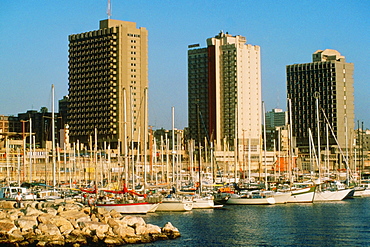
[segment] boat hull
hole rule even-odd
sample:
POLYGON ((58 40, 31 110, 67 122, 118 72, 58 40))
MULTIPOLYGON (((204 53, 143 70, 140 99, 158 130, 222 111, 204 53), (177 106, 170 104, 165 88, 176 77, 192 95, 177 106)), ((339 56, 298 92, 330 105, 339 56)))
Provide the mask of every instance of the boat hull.
POLYGON ((355 190, 354 195, 354 197, 370 197, 370 189, 365 189, 361 190, 355 190))
POLYGON ((159 204, 157 209, 156 212, 172 211, 179 212, 189 211, 193 209, 193 204, 192 202, 184 201, 163 201, 163 202, 159 204))
POLYGON ((300 189, 292 190, 292 193, 287 202, 290 203, 312 203, 314 198, 315 192, 315 187, 313 186, 309 186, 311 187, 308 187, 300 189))
POLYGON ((214 202, 213 199, 204 199, 200 198, 198 199, 194 199, 193 202, 193 209, 208 209, 215 208, 214 202))
POLYGON ((314 202, 333 201, 339 201, 344 199, 347 195, 353 191, 353 189, 343 189, 345 190, 331 191, 319 191, 315 192, 314 201, 314 202))
POLYGON ((290 192, 277 192, 273 194, 274 200, 275 198, 275 203, 278 204, 282 204, 287 203, 290 198, 292 193, 290 192))
POLYGON ((245 198, 241 197, 237 198, 231 197, 226 202, 226 204, 237 205, 268 205, 275 204, 275 199, 274 197, 262 198, 245 198))
POLYGON ((145 203, 138 203, 118 204, 108 204, 110 203, 102 204, 98 204, 95 206, 99 207, 104 208, 109 211, 114 210, 120 213, 125 214, 145 214, 149 212, 154 212, 157 208, 159 204, 158 203, 152 204, 154 203, 149 203, 143 202, 145 203))

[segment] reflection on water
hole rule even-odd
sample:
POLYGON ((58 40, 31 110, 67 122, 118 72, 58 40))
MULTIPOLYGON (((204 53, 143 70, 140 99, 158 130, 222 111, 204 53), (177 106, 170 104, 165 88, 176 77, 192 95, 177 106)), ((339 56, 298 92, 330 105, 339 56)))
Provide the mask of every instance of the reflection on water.
POLYGON ((223 209, 207 210, 200 209, 182 213, 172 212, 154 213, 142 216, 146 222, 162 227, 165 223, 170 222, 179 229, 182 236, 175 240, 159 241, 148 244, 134 246, 370 246, 370 230, 369 226, 370 220, 370 198, 357 198, 343 201, 326 203, 252 206, 253 205, 226 205, 223 209))

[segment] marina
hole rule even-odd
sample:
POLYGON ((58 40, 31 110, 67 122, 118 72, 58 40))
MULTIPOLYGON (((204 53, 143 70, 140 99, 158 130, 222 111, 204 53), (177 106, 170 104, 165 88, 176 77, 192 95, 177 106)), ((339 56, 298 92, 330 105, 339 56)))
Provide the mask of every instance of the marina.
POLYGON ((370 235, 368 224, 370 217, 370 198, 357 198, 347 200, 332 202, 275 204, 276 205, 226 205, 222 209, 212 210, 194 210, 182 213, 169 212, 165 213, 155 213, 142 216, 147 223, 160 225, 168 221, 172 222, 182 234, 180 238, 169 241, 159 241, 155 243, 134 246, 369 246, 370 235))

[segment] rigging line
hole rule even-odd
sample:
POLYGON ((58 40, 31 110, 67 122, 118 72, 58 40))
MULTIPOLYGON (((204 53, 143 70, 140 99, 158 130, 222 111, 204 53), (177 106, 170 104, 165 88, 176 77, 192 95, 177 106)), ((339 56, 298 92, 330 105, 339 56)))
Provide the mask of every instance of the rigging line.
POLYGON ((348 164, 348 160, 346 156, 344 154, 340 145, 339 144, 339 143, 336 137, 333 129, 332 128, 331 124, 330 124, 328 119, 323 109, 321 107, 322 112, 327 123, 336 142, 338 144, 339 150, 341 154, 345 161, 346 167, 349 171, 352 176, 352 172, 348 164))

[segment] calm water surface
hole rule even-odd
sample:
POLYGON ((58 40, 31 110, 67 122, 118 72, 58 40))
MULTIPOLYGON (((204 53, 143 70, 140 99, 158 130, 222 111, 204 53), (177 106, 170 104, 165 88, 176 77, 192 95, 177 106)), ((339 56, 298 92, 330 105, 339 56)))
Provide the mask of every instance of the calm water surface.
POLYGON ((207 210, 200 209, 182 213, 178 212, 168 212, 154 213, 142 216, 146 222, 163 227, 166 222, 170 222, 179 229, 182 236, 174 240, 158 241, 153 243, 136 245, 131 246, 370 246, 370 198, 358 198, 335 202, 306 204, 264 205, 225 205, 223 209, 207 210))

